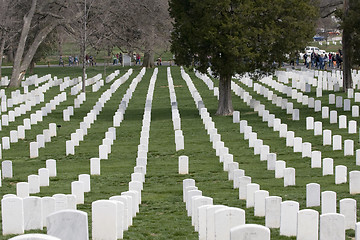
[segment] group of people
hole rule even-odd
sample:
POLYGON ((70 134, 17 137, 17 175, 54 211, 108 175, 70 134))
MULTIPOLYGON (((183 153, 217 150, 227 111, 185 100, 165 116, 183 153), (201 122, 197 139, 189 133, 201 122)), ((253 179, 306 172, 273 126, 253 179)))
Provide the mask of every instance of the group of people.
POLYGON ((79 63, 78 57, 77 56, 73 57, 74 56, 69 56, 68 61, 69 66, 73 66, 73 65, 77 66, 79 63))
MULTIPOLYGON (((74 57, 70 55, 68 58, 68 65, 71 66, 78 66, 79 64, 79 60, 78 56, 74 56, 74 57)), ((95 65, 96 67, 96 62, 94 57, 91 55, 86 55, 85 58, 87 66, 88 65, 93 66, 95 65)), ((59 66, 63 66, 64 68, 64 61, 62 55, 60 55, 59 60, 59 66)))
POLYGON ((341 68, 342 66, 343 59, 342 58, 342 52, 340 49, 337 53, 319 54, 315 53, 314 51, 310 54, 305 53, 303 57, 304 59, 304 65, 308 68, 314 69, 325 70, 328 68, 326 67, 333 68, 341 68))
POLYGON ((114 54, 113 57, 113 65, 122 64, 122 53, 116 53, 118 54, 114 54))

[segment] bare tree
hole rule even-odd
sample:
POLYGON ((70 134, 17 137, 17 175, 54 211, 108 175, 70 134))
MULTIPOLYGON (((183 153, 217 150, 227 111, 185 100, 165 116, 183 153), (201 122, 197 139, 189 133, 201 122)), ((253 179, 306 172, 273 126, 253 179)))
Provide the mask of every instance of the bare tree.
POLYGON ((19 15, 21 15, 21 10, 22 9, 18 10, 18 6, 20 2, 20 1, 13 0, 15 1, 7 0, 0 0, 0 8, 2 12, 1 11, 0 20, 0 79, 2 74, 1 72, 1 68, 3 61, 4 51, 11 46, 11 43, 18 34, 17 28, 18 28, 20 22, 18 18, 19 15), (17 12, 19 14, 14 14, 17 12))
MULTIPOLYGON (((352 63, 352 55, 351 57, 352 47, 352 34, 347 27, 343 27, 342 42, 343 66, 343 90, 345 91, 352 87, 352 77, 351 73, 352 63)), ((342 20, 346 19, 348 15, 350 7, 349 0, 321 0, 320 6, 321 18, 325 18, 334 14, 338 11, 342 11, 342 20)))
POLYGON ((159 49, 165 49, 169 47, 170 32, 172 28, 171 21, 168 11, 168 1, 164 0, 130 0, 118 1, 112 0, 112 8, 108 10, 111 12, 112 20, 106 23, 105 30, 109 35, 110 42, 123 51, 131 52, 136 51, 140 51, 145 53, 143 66, 148 67, 154 67, 154 52, 159 49))
POLYGON ((42 1, 32 0, 28 9, 29 9, 23 17, 23 23, 21 32, 16 51, 11 79, 8 87, 19 87, 21 80, 25 74, 38 48, 50 32, 51 32, 58 26, 72 20, 79 18, 81 13, 78 13, 74 15, 70 15, 70 10, 75 3, 76 2, 70 0, 62 1, 58 0, 50 1, 42 1), (36 26, 37 31, 31 42, 28 40, 29 32, 36 26))

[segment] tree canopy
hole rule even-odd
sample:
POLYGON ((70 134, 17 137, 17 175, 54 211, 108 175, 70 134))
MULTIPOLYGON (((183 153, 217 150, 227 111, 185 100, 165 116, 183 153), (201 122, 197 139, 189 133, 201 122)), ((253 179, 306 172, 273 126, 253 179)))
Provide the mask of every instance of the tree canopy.
POLYGON ((174 29, 172 33, 172 50, 175 55, 177 64, 188 66, 194 64, 195 68, 204 73, 210 65, 213 72, 220 77, 220 93, 219 106, 217 114, 224 115, 231 115, 232 111, 229 82, 234 74, 242 74, 249 73, 255 76, 272 71, 276 67, 274 63, 280 64, 289 56, 302 49, 313 36, 315 23, 317 15, 317 10, 310 0, 256 0, 225 0, 221 1, 213 0, 204 1, 186 0, 170 0, 170 13, 174 20, 174 29))

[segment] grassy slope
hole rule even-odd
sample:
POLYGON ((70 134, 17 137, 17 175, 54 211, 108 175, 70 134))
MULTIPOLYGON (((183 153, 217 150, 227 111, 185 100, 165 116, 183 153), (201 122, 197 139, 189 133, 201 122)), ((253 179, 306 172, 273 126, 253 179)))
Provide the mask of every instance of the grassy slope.
MULTIPOLYGON (((245 201, 238 200, 238 191, 231 188, 233 183, 227 180, 227 173, 222 171, 222 167, 212 147, 192 98, 185 83, 181 78, 179 68, 172 68, 172 72, 185 140, 185 151, 175 152, 174 133, 172 128, 170 100, 165 68, 160 68, 156 84, 152 109, 152 117, 149 146, 147 174, 142 195, 142 205, 132 227, 124 235, 124 239, 198 239, 197 233, 193 231, 190 218, 186 216, 185 205, 182 201, 182 180, 186 178, 194 178, 203 195, 214 198, 214 204, 221 204, 242 208, 246 210, 246 222, 264 224, 264 218, 253 217, 253 209, 245 209, 245 201), (189 155, 190 163, 190 174, 183 176, 177 174, 178 155, 189 155)), ((98 156, 97 148, 104 136, 104 132, 112 125, 112 117, 132 79, 140 71, 136 68, 129 80, 120 87, 107 104, 81 144, 77 147, 75 156, 65 157, 65 143, 100 96, 111 85, 107 84, 98 93, 92 93, 88 87, 87 100, 81 109, 75 109, 75 113, 70 122, 62 122, 62 110, 73 103, 74 97, 68 94, 68 100, 62 104, 40 124, 34 126, 31 132, 27 131, 25 140, 11 146, 11 150, 3 151, 3 159, 13 160, 14 178, 4 180, 0 192, 0 198, 3 194, 16 192, 15 182, 26 181, 28 175, 37 173, 37 169, 45 167, 45 159, 53 158, 58 161, 58 177, 50 179, 50 187, 42 187, 39 196, 48 196, 57 193, 70 193, 70 185, 81 173, 89 173, 89 158, 98 156), (48 126, 51 121, 62 125, 58 132, 58 136, 40 150, 40 157, 29 160, 29 143, 48 126)), ((284 188, 282 179, 274 179, 274 171, 266 171, 266 162, 260 162, 259 157, 253 155, 253 150, 248 147, 248 142, 243 140, 243 135, 239 133, 239 125, 232 123, 232 118, 215 116, 217 105, 216 99, 201 80, 190 74, 226 145, 247 175, 272 195, 280 196, 285 200, 297 200, 300 204, 300 208, 305 208, 305 184, 312 182, 321 183, 321 190, 332 190, 337 192, 338 199, 351 197, 359 201, 359 196, 350 196, 348 192, 348 184, 334 185, 334 176, 321 177, 321 169, 310 169, 310 158, 301 158, 301 154, 292 152, 292 148, 285 148, 285 140, 280 138, 248 107, 237 96, 233 95, 234 109, 241 111, 241 118, 249 121, 264 143, 270 145, 272 152, 278 153, 278 159, 285 160, 288 166, 296 168, 296 186, 284 188)), ((117 140, 112 147, 112 153, 109 160, 103 160, 101 166, 101 176, 91 177, 91 192, 85 194, 85 204, 77 206, 79 210, 86 211, 89 215, 89 226, 91 226, 91 202, 100 199, 106 199, 127 190, 135 162, 146 95, 152 70, 148 70, 142 81, 138 85, 121 125, 117 130, 117 140)), ((334 152, 328 147, 321 147, 322 137, 314 137, 311 131, 305 131, 305 116, 312 115, 319 121, 322 116, 297 104, 294 105, 301 108, 301 121, 294 122, 278 108, 272 105, 264 98, 252 92, 254 98, 267 105, 267 109, 281 118, 283 123, 287 123, 289 130, 294 130, 296 135, 313 144, 313 149, 321 149, 324 157, 333 157, 336 165, 343 164, 348 166, 348 170, 359 169, 355 164, 355 157, 342 157, 342 151, 334 152)), ((75 72, 76 68, 51 68, 49 69, 36 69, 40 75, 50 72, 61 77, 68 75, 72 77, 79 76, 81 71, 75 72)), ((357 135, 350 136, 325 120, 323 127, 343 135, 343 139, 351 138, 357 140, 357 135)), ((9 130, 22 122, 23 116, 9 127, 0 132, 0 136, 8 136, 9 130)), ((46 103, 58 93, 58 87, 54 87, 45 95, 46 103)), ((277 230, 272 230, 272 239, 295 239, 280 236, 277 230)), ((324 93, 323 104, 327 103, 326 93, 324 93)), ((353 236, 355 232, 349 231, 348 236, 353 236)), ((0 239, 9 239, 8 235, 0 239)), ((89 76, 97 72, 89 72, 89 76)), ((249 91, 252 90, 241 85, 249 91)))

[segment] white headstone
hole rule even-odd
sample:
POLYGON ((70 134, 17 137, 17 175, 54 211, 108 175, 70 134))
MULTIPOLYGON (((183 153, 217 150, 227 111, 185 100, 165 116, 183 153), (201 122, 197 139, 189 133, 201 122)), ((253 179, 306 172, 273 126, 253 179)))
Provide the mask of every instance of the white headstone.
POLYGON ((313 207, 320 206, 320 185, 316 183, 310 183, 306 185, 306 207, 313 207))
POLYGON ((297 240, 318 240, 318 232, 319 214, 317 211, 309 209, 303 209, 305 210, 300 210, 298 213, 297 228, 297 240))
POLYGON ((178 173, 181 174, 188 174, 189 172, 189 160, 188 156, 179 156, 178 173))
POLYGON ((245 176, 239 178, 239 199, 241 199, 246 200, 247 196, 247 185, 251 183, 251 177, 245 176))
POLYGON ((284 171, 284 187, 291 186, 295 186, 295 168, 285 168, 284 171))
POLYGON ((265 223, 266 227, 273 228, 279 228, 280 226, 280 221, 281 203, 282 201, 281 197, 275 196, 265 197, 265 223))
POLYGON ((13 177, 12 162, 13 161, 7 160, 6 160, 2 162, 2 176, 3 180, 5 178, 11 178, 13 177))
POLYGON ((280 229, 280 235, 289 236, 296 236, 297 228, 297 216, 299 209, 299 203, 294 201, 285 201, 281 203, 281 215, 280 220, 281 218, 280 229))
POLYGON ((39 193, 40 191, 40 177, 37 175, 29 175, 28 177, 29 189, 29 193, 39 193))
POLYGON ((339 118, 339 128, 342 129, 346 129, 347 127, 347 116, 345 115, 340 115, 339 118))
POLYGON ((345 218, 343 215, 334 213, 330 213, 326 214, 322 214, 320 217, 320 240, 345 240, 345 218))
POLYGON ((328 175, 333 175, 334 171, 333 163, 333 159, 331 158, 324 158, 323 161, 323 176, 328 175))
POLYGON ((91 168, 90 172, 92 172, 89 174, 94 175, 100 175, 100 158, 91 158, 90 161, 90 170, 91 168))
POLYGON ((344 215, 345 219, 345 229, 354 229, 355 231, 355 226, 357 218, 357 213, 356 200, 348 198, 340 200, 340 214, 344 215))
POLYGON ((48 159, 47 161, 46 159, 46 167, 49 171, 49 177, 56 177, 57 173, 56 166, 56 160, 52 159, 48 159))
POLYGON ((342 136, 340 135, 333 135, 333 148, 334 152, 336 150, 342 150, 342 136))
POLYGON ((269 198, 269 192, 264 190, 259 190, 254 193, 254 216, 263 217, 265 217, 265 200, 268 196, 269 198))
POLYGON ((80 174, 78 177, 79 181, 83 182, 84 184, 84 192, 90 192, 91 188, 90 179, 90 175, 88 174, 80 174))
POLYGON ((311 168, 321 168, 321 161, 322 161, 321 157, 322 155, 320 151, 312 151, 311 156, 311 168))
POLYGON ((25 182, 20 182, 16 183, 16 195, 21 198, 24 198, 29 197, 29 183, 25 182))
POLYGON ((115 201, 109 200, 97 200, 92 203, 92 240, 113 239, 117 239, 117 205, 115 201))
POLYGON ((283 178, 284 176, 284 171, 286 167, 286 162, 281 160, 277 161, 276 160, 275 167, 275 178, 283 178))
POLYGON ((251 224, 245 224, 243 225, 237 226, 233 228, 231 228, 230 233, 230 240, 237 240, 241 239, 254 240, 270 240, 270 229, 261 225, 251 224))
POLYGON ((347 181, 347 167, 343 165, 339 165, 335 167, 335 184, 339 184, 346 183, 347 181))
POLYGON ((40 178, 40 186, 49 186, 49 170, 46 168, 42 168, 38 169, 38 174, 40 178))
POLYGON ((215 212, 214 216, 215 222, 214 221, 215 229, 215 240, 231 239, 230 238, 230 229, 236 226, 245 224, 245 211, 239 208, 227 207, 229 208, 220 209, 216 211, 215 212))
POLYGON ((40 197, 30 196, 32 197, 27 197, 23 199, 24 215, 24 229, 27 230, 34 230, 38 229, 42 230, 43 229, 42 214, 42 210, 41 199, 40 197))
POLYGON ((3 198, 1 201, 2 226, 2 233, 3 235, 14 234, 23 234, 24 232, 24 216, 23 203, 23 199, 22 199, 18 197, 10 197, 6 198, 3 198))
POLYGON ((255 183, 251 183, 247 185, 247 191, 246 206, 247 208, 254 207, 255 197, 254 193, 259 190, 260 190, 260 185, 255 183))
POLYGON ((47 227, 46 222, 46 217, 55 212, 55 198, 51 197, 44 197, 40 200, 42 201, 41 206, 42 204, 42 218, 43 226, 46 227, 47 227))
POLYGON ((80 181, 74 181, 72 182, 71 183, 71 194, 76 196, 76 204, 83 204, 84 202, 84 182, 80 181))
POLYGON ((348 139, 344 141, 344 156, 353 156, 354 154, 354 141, 350 139, 348 139))
POLYGON ((82 211, 74 210, 62 210, 52 214, 47 217, 47 234, 56 237, 60 239, 75 240, 89 240, 88 231, 88 220, 87 213, 82 211))
POLYGON ((325 191, 321 193, 321 210, 322 214, 331 213, 336 213, 336 192, 330 191, 325 191))
POLYGON ((350 194, 359 194, 360 192, 360 171, 352 171, 350 172, 349 173, 349 184, 350 194))

